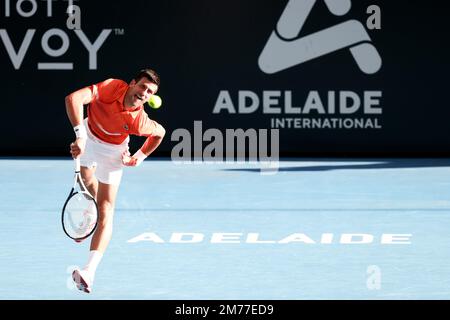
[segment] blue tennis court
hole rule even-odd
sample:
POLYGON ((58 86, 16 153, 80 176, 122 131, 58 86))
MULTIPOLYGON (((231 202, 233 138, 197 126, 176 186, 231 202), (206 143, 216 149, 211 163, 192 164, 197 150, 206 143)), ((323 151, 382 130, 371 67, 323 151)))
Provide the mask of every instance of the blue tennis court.
POLYGON ((73 286, 70 275, 73 268, 85 264, 90 241, 78 244, 66 237, 61 228, 60 213, 73 181, 73 161, 66 159, 0 159, 0 185, 2 197, 0 208, 1 231, 0 236, 0 299, 270 299, 448 299, 450 295, 450 232, 450 159, 292 159, 280 162, 278 171, 262 172, 257 163, 192 163, 178 164, 168 160, 145 161, 139 168, 126 168, 117 200, 112 240, 98 269, 92 294, 84 294, 73 286))

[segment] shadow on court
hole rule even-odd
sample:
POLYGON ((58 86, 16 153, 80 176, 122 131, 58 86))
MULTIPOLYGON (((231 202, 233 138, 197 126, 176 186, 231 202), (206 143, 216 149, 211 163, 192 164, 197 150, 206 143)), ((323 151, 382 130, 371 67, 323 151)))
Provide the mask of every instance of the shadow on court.
MULTIPOLYGON (((337 161, 344 161, 347 163, 340 165, 336 165, 336 159, 316 159, 300 160, 307 162, 325 162, 330 161, 334 163, 331 165, 310 165, 290 167, 279 167, 277 171, 284 172, 299 172, 320 171, 343 170, 356 170, 379 169, 406 169, 423 168, 450 167, 450 159, 441 159, 400 159, 384 160, 371 159, 345 160, 341 159, 337 161), (360 162, 353 164, 348 164, 348 162, 360 162), (361 162, 373 162, 371 163, 359 163, 361 162)), ((224 171, 253 172, 259 173, 262 169, 258 168, 233 168, 231 169, 223 169, 224 171)), ((283 163, 282 159, 279 163, 283 163)))

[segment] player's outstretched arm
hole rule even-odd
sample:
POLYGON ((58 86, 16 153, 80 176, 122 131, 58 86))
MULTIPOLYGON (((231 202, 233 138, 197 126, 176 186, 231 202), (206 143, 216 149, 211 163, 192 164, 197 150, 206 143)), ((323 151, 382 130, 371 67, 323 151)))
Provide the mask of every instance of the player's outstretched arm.
POLYGON ((74 159, 84 152, 87 134, 86 129, 83 124, 84 112, 84 105, 89 104, 93 99, 92 91, 88 88, 84 88, 79 90, 72 93, 65 98, 65 102, 66 110, 68 117, 74 129, 76 135, 76 139, 70 146, 70 151, 74 159))

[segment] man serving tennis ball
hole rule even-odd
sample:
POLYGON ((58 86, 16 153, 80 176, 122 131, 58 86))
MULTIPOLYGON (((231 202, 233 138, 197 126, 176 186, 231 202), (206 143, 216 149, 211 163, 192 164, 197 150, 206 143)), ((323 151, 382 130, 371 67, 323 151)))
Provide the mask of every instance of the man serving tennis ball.
POLYGON ((80 157, 82 178, 86 186, 97 202, 99 210, 98 226, 91 240, 89 258, 86 266, 81 270, 75 270, 72 275, 78 289, 88 293, 91 292, 96 270, 110 241, 112 233, 114 206, 121 179, 123 166, 137 166, 159 146, 165 134, 165 129, 158 123, 150 119, 144 110, 144 103, 148 101, 150 105, 161 106, 161 99, 155 98, 160 82, 158 74, 150 69, 144 69, 139 72, 129 84, 121 80, 111 79, 83 88, 68 95, 65 100, 67 114, 76 134, 76 140, 69 146, 73 158, 80 157), (131 156, 128 150, 129 135, 147 136, 146 140, 140 149, 131 156), (84 119, 84 105, 88 105, 87 112, 88 117, 84 119))

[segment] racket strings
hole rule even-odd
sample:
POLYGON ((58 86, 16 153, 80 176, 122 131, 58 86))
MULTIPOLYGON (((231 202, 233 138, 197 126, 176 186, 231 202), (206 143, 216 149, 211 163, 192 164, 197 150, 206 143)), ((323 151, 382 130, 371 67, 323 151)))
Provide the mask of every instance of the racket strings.
POLYGON ((90 234, 95 227, 97 219, 97 208, 94 200, 88 195, 82 192, 80 192, 75 194, 70 198, 66 204, 63 219, 64 227, 69 236, 73 238, 81 238, 85 237, 90 234))

